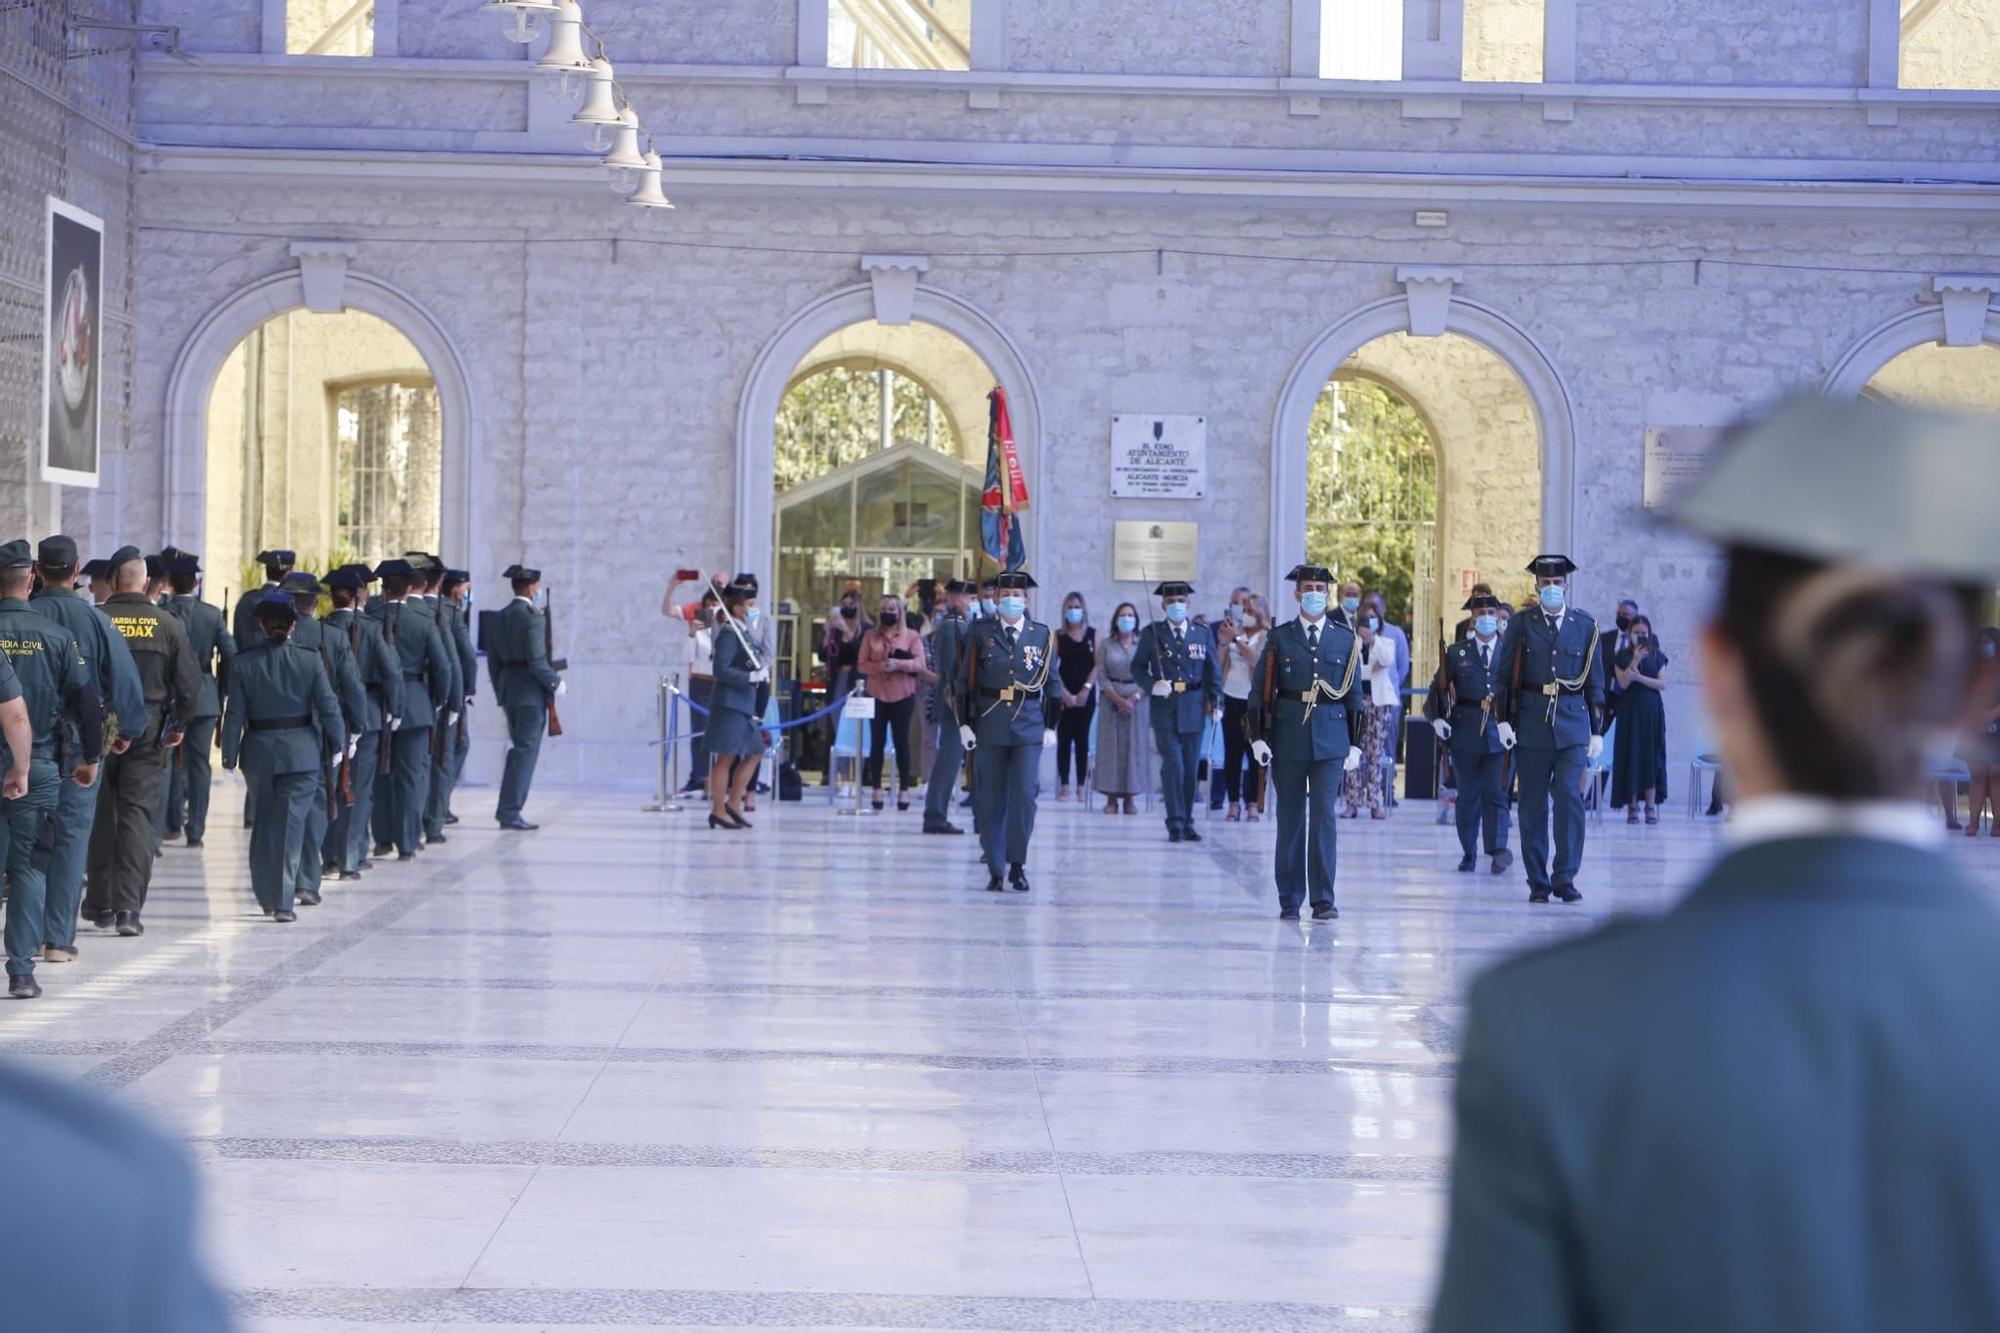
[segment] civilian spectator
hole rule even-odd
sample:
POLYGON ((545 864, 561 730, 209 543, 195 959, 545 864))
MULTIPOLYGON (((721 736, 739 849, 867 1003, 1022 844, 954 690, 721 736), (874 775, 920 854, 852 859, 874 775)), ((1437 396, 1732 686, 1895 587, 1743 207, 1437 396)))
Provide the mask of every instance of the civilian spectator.
MULTIPOLYGON (((1628 597, 1618 604, 1614 629, 1603 631, 1600 635, 1600 656, 1607 665, 1607 673, 1619 655, 1632 646, 1631 626, 1640 616, 1638 604, 1628 597)), ((1615 717, 1623 690, 1611 676, 1607 674, 1606 689, 1607 723, 1615 717)))
POLYGON ((1396 683, 1392 713, 1388 718, 1382 752, 1386 762, 1382 766, 1383 801, 1386 807, 1392 809, 1397 805, 1395 793, 1396 761, 1402 736, 1403 700, 1412 670, 1412 650, 1407 632, 1389 619, 1385 596, 1377 592, 1368 595, 1364 604, 1378 619, 1378 634, 1394 645, 1396 656, 1396 683))
POLYGON ((1149 730, 1148 701, 1145 691, 1135 682, 1132 667, 1137 648, 1138 624, 1136 607, 1129 602, 1118 605, 1110 628, 1097 644, 1096 679, 1105 708, 1097 720, 1097 740, 1095 758, 1095 790, 1106 798, 1105 814, 1137 815, 1135 799, 1147 770, 1146 740, 1149 730))
POLYGON ((1386 716, 1394 707, 1377 702, 1380 698, 1393 700, 1395 689, 1393 646, 1379 634, 1377 617, 1355 612, 1355 631, 1362 658, 1353 688, 1361 697, 1349 713, 1357 735, 1350 736, 1350 743, 1362 753, 1359 766, 1344 776, 1346 804, 1341 817, 1356 818, 1365 803, 1373 820, 1386 818, 1379 775, 1386 716))
POLYGON ((1057 669, 1056 689, 1058 704, 1056 762, 1059 785, 1057 801, 1067 801, 1070 796, 1070 763, 1074 760, 1077 799, 1086 801, 1087 769, 1091 725, 1096 703, 1096 634, 1089 622, 1086 602, 1081 593, 1073 591, 1065 598, 1061 624, 1056 633, 1057 669))
POLYGON ((1259 820, 1263 803, 1263 769, 1252 760, 1245 728, 1255 666, 1266 643, 1269 615, 1263 598, 1251 594, 1240 607, 1234 634, 1217 649, 1223 654, 1224 698, 1222 736, 1224 749, 1223 776, 1228 803, 1226 821, 1259 820))
POLYGON ((1611 806, 1627 808, 1627 824, 1639 823, 1643 803, 1645 823, 1657 824, 1657 802, 1666 798, 1663 688, 1668 661, 1645 616, 1634 616, 1620 633, 1628 642, 1609 663, 1625 697, 1616 725, 1612 774, 1611 806))
MULTIPOLYGON (((1971 774, 1969 819, 1965 826, 1966 837, 1977 837, 1988 804, 1995 806, 1993 822, 1989 827, 1989 836, 2000 837, 2000 693, 1985 700, 1987 706, 1979 715, 1959 751, 1971 774)), ((1980 631, 1978 645, 1981 666, 1991 672, 1996 656, 2000 656, 2000 628, 1988 627, 1980 631)))
POLYGON ((893 738, 899 781, 897 810, 909 809, 909 793, 916 785, 916 756, 911 725, 920 681, 936 679, 927 665, 922 636, 904 622, 902 598, 886 593, 879 602, 877 623, 862 637, 858 651, 858 670, 875 705, 863 782, 872 790, 872 807, 879 812, 885 807, 881 787, 885 740, 893 738))

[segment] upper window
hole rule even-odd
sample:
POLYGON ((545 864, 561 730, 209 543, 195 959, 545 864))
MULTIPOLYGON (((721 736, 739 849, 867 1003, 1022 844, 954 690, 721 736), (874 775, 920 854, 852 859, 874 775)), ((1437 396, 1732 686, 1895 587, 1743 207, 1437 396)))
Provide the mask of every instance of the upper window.
POLYGON ((370 56, 374 48, 374 0, 288 0, 286 14, 286 53, 296 55, 333 56, 370 56))
POLYGON ((342 549, 359 553, 433 548, 439 539, 442 430, 437 390, 429 380, 399 380, 342 388, 335 394, 337 542, 342 549))
POLYGON ((971 0, 828 0, 828 65, 839 68, 927 70, 965 70, 970 68, 971 0))
POLYGON ((1901 0, 1900 87, 1919 89, 1962 90, 2000 90, 2000 8, 1990 0, 1901 0))
POLYGON ((1394 81, 1405 77, 1405 51, 1412 41, 1435 51, 1438 43, 1461 44, 1459 77, 1468 81, 1539 82, 1543 79, 1545 0, 1461 0, 1462 33, 1446 32, 1446 24, 1457 20, 1443 0, 1321 0, 1320 77, 1330 79, 1394 81))

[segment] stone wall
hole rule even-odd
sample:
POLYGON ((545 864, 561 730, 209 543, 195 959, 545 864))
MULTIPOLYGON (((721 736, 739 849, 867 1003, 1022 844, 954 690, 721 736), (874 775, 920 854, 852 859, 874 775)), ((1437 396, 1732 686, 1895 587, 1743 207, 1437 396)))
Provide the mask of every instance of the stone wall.
POLYGON ((1899 84, 1907 88, 2000 90, 2000 7, 1989 0, 1944 0, 1915 34, 1902 41, 1899 84))
POLYGON ((1584 81, 1772 86, 1857 86, 1866 82, 1868 0, 1757 0, 1755 4, 1729 0, 1584 0, 1576 6, 1578 79, 1584 81))
POLYGON ((1289 9, 1286 3, 1230 3, 1226 0, 1093 0, 1085 5, 1069 0, 1008 0, 1006 69, 1128 74, 1282 75, 1289 69, 1289 9))

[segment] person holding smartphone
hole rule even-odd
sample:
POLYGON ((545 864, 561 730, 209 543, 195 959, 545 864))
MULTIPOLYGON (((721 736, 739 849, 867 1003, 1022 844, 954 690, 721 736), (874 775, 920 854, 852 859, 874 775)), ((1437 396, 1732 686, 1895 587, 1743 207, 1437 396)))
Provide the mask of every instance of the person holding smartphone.
POLYGON ((1663 689, 1668 658, 1661 650, 1649 619, 1642 615, 1630 618, 1626 632, 1630 642, 1613 657, 1613 672, 1621 697, 1614 742, 1611 802, 1613 808, 1626 807, 1628 825, 1640 822, 1642 805, 1645 824, 1657 824, 1657 802, 1666 796, 1663 689))
POLYGON ((935 683, 936 677, 928 665, 922 637, 915 628, 905 623, 903 598, 887 593, 880 599, 876 624, 861 637, 857 667, 875 704, 863 781, 872 791, 872 807, 879 812, 885 807, 881 786, 885 739, 893 736, 899 782, 897 809, 908 810, 910 790, 916 785, 916 757, 911 725, 920 683, 935 683))

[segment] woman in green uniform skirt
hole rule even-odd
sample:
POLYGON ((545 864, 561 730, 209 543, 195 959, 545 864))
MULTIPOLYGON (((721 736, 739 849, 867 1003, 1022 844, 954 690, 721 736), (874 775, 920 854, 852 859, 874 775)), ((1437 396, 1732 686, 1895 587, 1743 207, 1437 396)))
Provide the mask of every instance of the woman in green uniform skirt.
POLYGON ((1699 677, 1737 801, 1721 855, 1673 910, 1653 920, 1609 923, 1592 935, 1501 964, 1474 983, 1462 1040, 1449 1236, 1434 1329, 1510 1333, 1748 1333, 2000 1328, 2000 1061, 1993 1053, 1993 1016, 2000 1011, 2000 917, 1990 892, 1953 861, 1924 802, 1925 760, 1938 740, 1990 705, 1995 663, 1977 652, 1978 611, 2000 570, 2000 531, 1984 489, 1966 485, 2000 455, 2000 423, 1813 398, 1738 432, 1676 507, 1681 525, 1723 547, 1720 601, 1699 640, 1699 677))
POLYGON ((759 685, 769 680, 768 666, 754 650, 745 619, 755 596, 754 590, 740 583, 728 586, 721 594, 721 612, 713 628, 713 682, 705 735, 711 766, 708 784, 711 806, 709 828, 731 830, 753 827, 743 817, 744 798, 765 747, 760 721, 755 712, 759 685))

